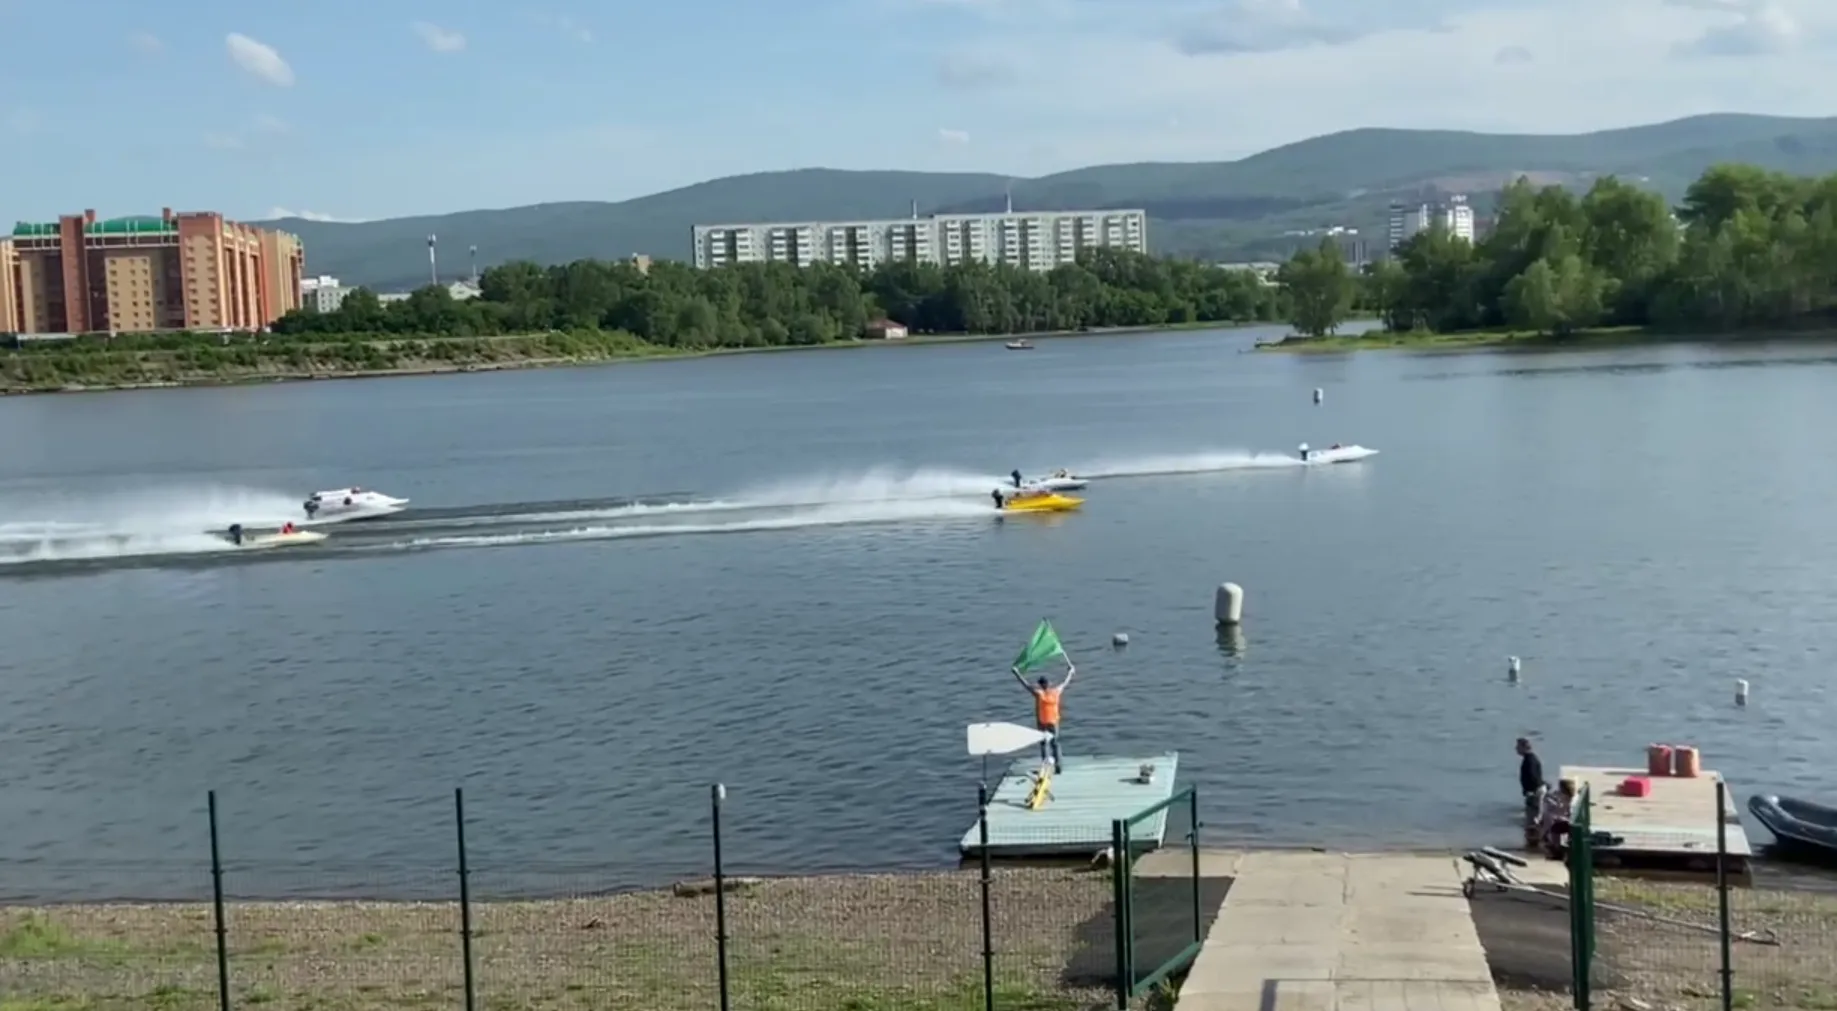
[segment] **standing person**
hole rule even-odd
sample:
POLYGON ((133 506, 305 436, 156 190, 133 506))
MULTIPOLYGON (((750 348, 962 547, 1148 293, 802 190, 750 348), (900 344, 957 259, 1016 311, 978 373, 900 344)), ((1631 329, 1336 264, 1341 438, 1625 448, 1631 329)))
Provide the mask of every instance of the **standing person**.
POLYGON ((1062 754, 1060 749, 1061 695, 1076 672, 1068 672, 1065 678, 1056 686, 1043 674, 1031 685, 1017 669, 1013 673, 1023 686, 1035 698, 1036 728, 1051 735, 1040 743, 1042 762, 1051 761, 1055 774, 1062 772, 1062 754))
POLYGON ((1017 490, 1023 487, 1023 474, 1017 469, 1012 471, 1010 476, 1014 486, 1017 490))
POLYGON ((1520 787, 1524 808, 1524 820, 1527 848, 1535 848, 1541 837, 1540 827, 1543 796, 1546 791, 1546 782, 1541 761, 1528 738, 1518 737, 1514 748, 1521 758, 1519 774, 1520 787))

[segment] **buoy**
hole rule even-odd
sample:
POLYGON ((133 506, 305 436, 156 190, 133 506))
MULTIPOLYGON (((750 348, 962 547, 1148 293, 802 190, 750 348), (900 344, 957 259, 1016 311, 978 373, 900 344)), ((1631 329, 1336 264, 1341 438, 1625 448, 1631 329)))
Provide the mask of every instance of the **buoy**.
POLYGON ((1735 702, 1737 706, 1747 706, 1749 695, 1749 682, 1743 678, 1736 681, 1735 702))
POLYGON ((1241 624, 1245 591, 1238 584, 1227 582, 1219 585, 1215 599, 1215 620, 1219 625, 1234 626, 1241 624))
POLYGON ((1521 668, 1521 662, 1519 657, 1511 655, 1508 659, 1508 679, 1515 682, 1519 680, 1521 668))
POLYGON ((1113 635, 1112 642, 1113 646, 1118 647, 1124 647, 1128 645, 1129 641, 1129 637, 1126 633, 1118 632, 1113 635))
POLYGON ((1324 400, 1324 391, 1320 388, 1315 388, 1313 391, 1313 403, 1317 405, 1322 404, 1324 400))

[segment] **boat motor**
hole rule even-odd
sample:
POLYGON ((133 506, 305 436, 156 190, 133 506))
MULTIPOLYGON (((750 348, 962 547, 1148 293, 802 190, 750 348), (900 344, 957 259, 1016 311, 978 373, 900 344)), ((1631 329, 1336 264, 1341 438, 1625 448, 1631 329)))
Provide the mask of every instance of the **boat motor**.
POLYGON ((233 543, 238 546, 242 545, 244 541, 243 534, 243 526, 239 523, 229 525, 228 532, 233 543))
POLYGON ((1310 450, 1307 443, 1302 443, 1298 448, 1300 459, 1304 462, 1309 461, 1310 450))

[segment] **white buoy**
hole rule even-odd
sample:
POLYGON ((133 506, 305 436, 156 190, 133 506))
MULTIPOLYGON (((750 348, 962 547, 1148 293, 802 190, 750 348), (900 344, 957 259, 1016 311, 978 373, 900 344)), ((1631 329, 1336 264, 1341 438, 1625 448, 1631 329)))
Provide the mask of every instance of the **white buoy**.
POLYGON ((1241 624, 1245 591, 1238 584, 1227 582, 1219 585, 1215 599, 1215 620, 1219 625, 1234 626, 1241 624))
POLYGON ((1515 682, 1519 680, 1521 669, 1521 662, 1519 657, 1511 655, 1508 659, 1508 679, 1515 682))
POLYGON ((1313 403, 1317 405, 1322 404, 1324 400, 1324 391, 1320 388, 1315 388, 1313 391, 1313 403))
POLYGON ((1129 643, 1129 637, 1126 633, 1118 632, 1113 635, 1112 642, 1113 646, 1118 647, 1126 647, 1129 643))
POLYGON ((1744 679, 1738 679, 1736 683, 1735 702, 1737 706, 1747 706, 1749 695, 1749 682, 1744 679))

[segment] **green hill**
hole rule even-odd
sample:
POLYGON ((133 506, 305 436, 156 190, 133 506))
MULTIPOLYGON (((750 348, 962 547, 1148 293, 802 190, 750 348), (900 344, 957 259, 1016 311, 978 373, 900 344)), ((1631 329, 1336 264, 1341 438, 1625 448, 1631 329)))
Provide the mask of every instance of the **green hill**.
POLYGON ((688 258, 690 226, 725 222, 823 220, 903 216, 916 204, 922 213, 999 210, 1011 191, 1017 209, 1143 207, 1151 214, 1150 242, 1156 252, 1224 258, 1281 256, 1298 241, 1283 232, 1335 224, 1379 231, 1390 199, 1436 190, 1468 193, 1483 209, 1503 182, 1525 173, 1540 181, 1579 185, 1606 173, 1644 180, 1674 196, 1711 163, 1738 161, 1803 174, 1837 172, 1837 120, 1718 114, 1630 128, 1575 135, 1505 135, 1450 131, 1359 129, 1310 139, 1231 162, 1101 165, 1034 179, 1010 179, 998 175, 812 169, 733 176, 622 202, 570 202, 358 223, 328 223, 289 219, 261 224, 285 228, 304 238, 310 271, 387 289, 412 287, 425 279, 425 236, 436 233, 454 274, 463 269, 465 249, 477 245, 483 266, 515 258, 556 264, 586 257, 614 258, 642 252, 656 257, 688 258))

